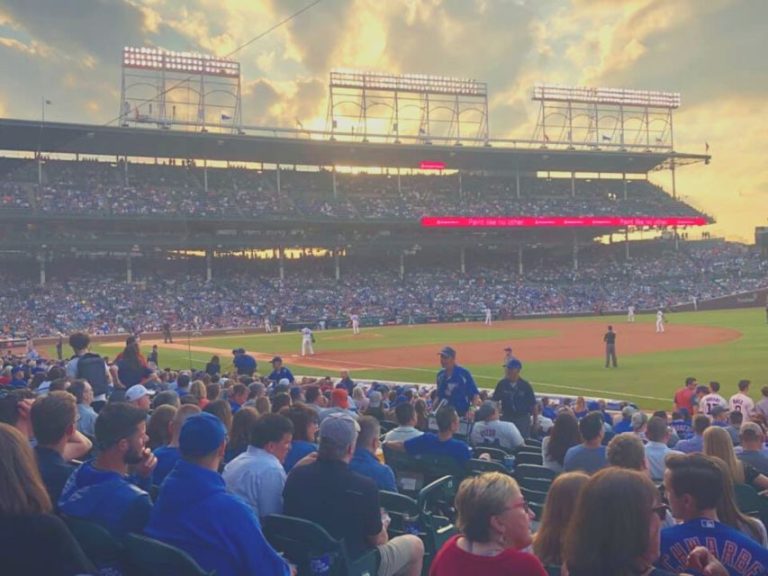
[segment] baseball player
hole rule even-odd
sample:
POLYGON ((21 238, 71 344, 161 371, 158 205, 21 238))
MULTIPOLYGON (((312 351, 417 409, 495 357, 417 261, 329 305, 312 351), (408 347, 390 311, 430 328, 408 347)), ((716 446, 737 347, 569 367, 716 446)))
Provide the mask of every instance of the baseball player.
POLYGON ((502 365, 505 365, 510 361, 514 359, 513 352, 511 347, 507 347, 503 349, 504 355, 502 365))
POLYGON ((628 309, 627 318, 627 322, 631 323, 635 322, 635 306, 633 305, 629 305, 628 309))
POLYGON ((491 310, 487 305, 484 309, 484 313, 485 317, 484 320, 484 324, 489 327, 492 323, 492 312, 491 310))
POLYGON ((265 317, 264 320, 264 325, 265 333, 271 333, 272 331, 272 326, 269 317, 265 317))
POLYGON ((304 327, 301 331, 302 337, 301 356, 306 356, 307 352, 311 355, 314 355, 313 345, 315 341, 312 330, 308 327, 304 327))
POLYGON ((665 329, 664 325, 665 321, 664 314, 663 310, 659 309, 656 315, 656 333, 664 333, 665 329))
POLYGON ((351 322, 352 326, 353 334, 358 334, 360 333, 359 322, 359 315, 357 314, 351 314, 350 317, 351 322))

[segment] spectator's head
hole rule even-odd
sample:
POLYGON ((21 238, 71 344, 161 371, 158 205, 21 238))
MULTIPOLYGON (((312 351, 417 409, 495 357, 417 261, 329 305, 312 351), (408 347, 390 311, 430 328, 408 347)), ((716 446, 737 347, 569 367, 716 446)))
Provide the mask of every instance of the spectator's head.
POLYGON ((701 414, 697 414, 693 419, 692 424, 693 430, 696 435, 703 435, 705 430, 710 427, 711 423, 710 419, 707 415, 701 414))
POLYGON ((80 332, 70 334, 69 339, 69 344, 75 353, 79 355, 81 353, 87 351, 90 345, 90 338, 87 334, 80 332))
POLYGON ((603 415, 598 412, 591 412, 579 421, 579 429, 582 437, 585 443, 599 443, 604 434, 603 415))
POLYGON ((24 434, 28 437, 32 437, 32 426, 28 410, 31 408, 32 402, 36 397, 35 393, 31 390, 25 389, 10 390, 0 389, 0 422, 16 427, 24 434))
POLYGON ((320 425, 318 458, 322 460, 330 460, 343 461, 348 463, 351 459, 355 449, 359 430, 358 422, 351 415, 344 413, 331 413, 323 419, 320 425))
POLYGON ((556 417, 553 428, 550 432, 550 439, 547 448, 547 456, 551 459, 556 461, 562 466, 566 452, 570 448, 581 443, 582 439, 577 419, 570 410, 563 410, 556 417))
POLYGON ((76 432, 77 409, 75 398, 69 393, 61 391, 54 391, 45 396, 37 398, 32 406, 31 413, 32 424, 35 437, 39 445, 49 447, 55 447, 61 451, 69 438, 76 432))
POLYGON ((183 372, 178 375, 176 382, 177 382, 177 387, 182 390, 188 390, 191 381, 190 374, 183 372))
POLYGON ((272 412, 275 413, 281 412, 280 411, 285 408, 290 408, 292 402, 290 394, 286 392, 282 392, 275 395, 272 401, 272 412))
POLYGON ((27 438, 18 430, 12 426, 4 423, 0 423, 0 516, 8 518, 52 513, 52 505, 49 497, 40 475, 34 454, 27 438))
POLYGON ((377 409, 381 409, 382 405, 382 393, 378 391, 372 391, 369 396, 369 408, 377 409))
POLYGON ((659 410, 653 413, 653 417, 657 417, 662 419, 665 423, 668 423, 668 415, 666 411, 662 410, 659 410))
POLYGON ((127 403, 118 402, 109 403, 100 411, 95 423, 95 429, 96 443, 103 457, 106 453, 127 465, 139 463, 142 459, 143 454, 148 438, 146 431, 146 411, 127 403))
POLYGON ((219 418, 209 413, 198 413, 188 417, 182 426, 179 436, 179 451, 184 459, 213 471, 217 471, 226 449, 227 429, 219 418))
POLYGON ((490 401, 486 401, 479 407, 475 414, 475 421, 477 422, 481 421, 488 422, 499 419, 499 415, 498 410, 494 402, 490 401))
POLYGON ((576 504, 575 512, 567 527, 563 558, 571 576, 626 575, 645 573, 660 556, 660 530, 666 510, 660 503, 659 494, 647 473, 615 467, 608 467, 594 474, 583 488, 576 504))
POLYGON ((717 405, 710 411, 710 415, 714 422, 727 423, 729 410, 723 406, 717 405))
POLYGON ((251 442, 252 432, 256 422, 259 419, 260 415, 256 409, 246 406, 237 411, 233 417, 231 434, 228 447, 236 452, 243 452, 251 442))
POLYGON ((190 395, 196 399, 199 405, 201 400, 207 398, 207 394, 205 386, 201 380, 195 380, 190 384, 189 391, 190 395))
POLYGON ((206 386, 206 395, 207 399, 211 402, 215 401, 219 399, 221 395, 221 385, 217 383, 211 383, 206 386))
POLYGON ((249 395, 248 399, 251 400, 255 400, 255 399, 265 395, 266 391, 266 388, 264 384, 260 382, 254 382, 247 386, 249 390, 249 395))
POLYGON ((307 404, 320 404, 321 392, 319 386, 307 386, 305 389, 305 398, 307 404))
POLYGON ((697 379, 694 377, 687 377, 685 381, 686 388, 687 387, 693 389, 698 385, 697 379))
POLYGON ((736 483, 741 484, 745 482, 744 473, 744 467, 740 460, 736 457, 731 436, 728 431, 721 427, 713 426, 704 431, 703 438, 703 453, 709 456, 717 457, 724 461, 730 471, 732 477, 736 483))
POLYGON ((89 407, 93 401, 94 396, 92 387, 88 381, 83 379, 77 379, 72 381, 67 391, 74 396, 77 404, 82 404, 89 407))
POLYGON ((331 396, 331 407, 344 409, 348 409, 349 405, 348 394, 347 390, 342 388, 337 388, 332 391, 331 396))
POLYGON ((464 480, 460 486, 455 499, 455 505, 457 512, 457 527, 467 540, 474 543, 499 543, 502 547, 521 550, 529 546, 532 541, 530 526, 533 515, 530 511, 515 480, 508 475, 496 472, 491 472, 464 480))
POLYGON ((648 421, 648 415, 641 411, 636 411, 632 416, 631 421, 632 429, 635 434, 641 434, 645 432, 648 421))
POLYGON ((259 417, 254 424, 251 430, 251 444, 275 456, 282 464, 291 448, 291 444, 294 430, 291 420, 280 414, 266 414, 259 417))
POLYGON ((454 433, 458 430, 459 424, 459 418, 455 408, 449 405, 445 405, 438 410, 436 416, 435 415, 439 433, 443 434, 454 433))
POLYGON ((579 494, 589 479, 589 475, 582 472, 570 472, 559 475, 552 483, 547 493, 544 510, 534 544, 535 555, 546 565, 560 565, 562 561, 562 552, 565 541, 566 529, 573 515, 579 494))
POLYGON ((271 360, 272 367, 273 365, 273 370, 277 371, 281 369, 283 365, 282 357, 276 356, 271 360))
POLYGON ((633 407, 628 405, 622 408, 621 413, 623 421, 631 422, 631 419, 637 410, 633 407))
POLYGON ((293 441, 301 441, 314 443, 316 440, 316 435, 319 429, 319 417, 316 411, 302 404, 295 404, 289 408, 284 410, 282 414, 289 418, 293 424, 294 430, 293 441))
POLYGON ((167 404, 159 407, 152 412, 147 427, 147 434, 149 438, 148 445, 151 450, 155 450, 156 448, 170 444, 172 437, 171 424, 174 419, 177 412, 177 408, 167 404))
POLYGON ((233 416, 230 404, 225 400, 221 399, 210 402, 202 411, 213 414, 219 418, 226 427, 227 431, 231 430, 233 416))
POLYGON ((451 369, 455 366, 456 362, 456 353, 454 349, 450 346, 444 346, 439 353, 440 363, 443 368, 451 369))
POLYGON ((710 381, 709 385, 709 389, 710 389, 712 393, 719 393, 720 389, 720 383, 716 381, 710 381))
POLYGON ((623 433, 615 436, 608 444, 606 456, 609 465, 624 468, 636 470, 646 470, 646 462, 644 446, 642 441, 636 434, 630 433, 623 433))
POLYGON ((738 428, 742 425, 743 421, 743 415, 740 411, 734 410, 729 413, 729 419, 730 425, 738 428))
POLYGON ((395 415, 398 425, 402 427, 413 427, 416 423, 416 415, 414 405, 410 403, 401 403, 395 409, 395 415))
POLYGON ((231 401, 241 406, 247 401, 249 392, 248 388, 244 384, 238 383, 231 387, 228 396, 231 401))
POLYGON ((512 381, 514 381, 518 379, 520 371, 522 370, 522 363, 517 359, 513 358, 506 362, 505 367, 506 378, 512 381))
POLYGON ((761 427, 757 423, 751 422, 746 422, 741 426, 740 435, 741 444, 744 450, 755 451, 760 451, 763 447, 765 443, 765 435, 761 427))
POLYGON ((143 410, 149 410, 151 403, 151 399, 155 392, 148 389, 140 383, 129 388, 128 389, 125 394, 125 400, 135 406, 143 410))
POLYGON ((359 449, 364 449, 375 454, 379 446, 380 424, 378 420, 371 416, 361 416, 358 420, 360 430, 359 433, 356 446, 359 449))
POLYGON ((745 380, 743 379, 738 382, 738 388, 741 393, 745 394, 748 392, 751 382, 750 380, 745 380))
POLYGON ((665 460, 666 468, 664 480, 665 492, 668 498, 673 517, 685 521, 701 516, 702 512, 715 510, 724 490, 724 476, 714 459, 704 454, 695 453, 686 455, 680 454, 669 454, 665 460))
POLYGON ((646 432, 646 436, 648 440, 652 442, 667 443, 669 435, 668 428, 666 420, 654 415, 648 422, 646 432))
POLYGON ((164 405, 168 405, 176 408, 180 407, 181 404, 179 396, 174 390, 165 390, 156 394, 152 402, 152 408, 156 409, 164 405))

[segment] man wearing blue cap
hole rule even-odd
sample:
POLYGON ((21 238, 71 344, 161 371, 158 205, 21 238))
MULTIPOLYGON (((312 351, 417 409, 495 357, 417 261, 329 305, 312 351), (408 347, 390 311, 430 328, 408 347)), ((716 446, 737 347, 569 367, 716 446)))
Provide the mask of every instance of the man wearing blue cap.
POLYGON ((276 356, 271 361, 274 370, 269 374, 268 380, 274 384, 276 384, 285 378, 291 385, 296 381, 291 371, 283 365, 282 357, 276 356))
POLYGON ((238 375, 243 375, 252 376, 257 369, 257 363, 254 357, 246 353, 246 352, 243 348, 233 349, 233 363, 238 375))
POLYGON ((505 364, 506 376, 498 382, 491 400, 501 403, 503 421, 512 422, 517 427, 524 439, 530 437, 532 413, 536 404, 535 394, 529 382, 521 378, 519 374, 522 369, 522 363, 517 359, 512 359, 505 364))
POLYGON ((227 441, 226 427, 215 415, 202 413, 189 417, 182 427, 179 439, 179 448, 182 458, 168 476, 162 486, 145 532, 149 536, 184 550, 207 572, 214 571, 219 576, 235 576, 255 574, 275 576, 289 576, 292 570, 265 540, 255 513, 242 499, 227 492, 224 481, 217 471, 225 452, 227 441))
POLYGON ((454 407, 460 417, 465 416, 470 406, 477 403, 479 399, 479 392, 475 382, 469 371, 456 364, 456 351, 447 345, 439 353, 442 369, 438 372, 436 380, 438 399, 445 402, 454 407))

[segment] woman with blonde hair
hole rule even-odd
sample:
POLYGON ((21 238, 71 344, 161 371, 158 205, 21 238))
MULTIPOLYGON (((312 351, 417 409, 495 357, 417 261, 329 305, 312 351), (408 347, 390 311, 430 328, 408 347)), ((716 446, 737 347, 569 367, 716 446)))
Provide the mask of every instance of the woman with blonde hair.
POLYGON ((565 540, 565 536, 570 519, 573 515, 579 494, 589 479, 589 475, 583 472, 570 472, 558 476, 553 482, 548 491, 545 505, 539 528, 534 537, 533 549, 536 556, 546 565, 559 565, 563 562, 561 556, 565 540))
POLYGON ((93 567, 61 519, 52 514, 52 505, 39 473, 32 450, 23 434, 10 425, 0 423, 0 540, 6 553, 2 558, 2 576, 17 576, 39 574, 49 576, 70 576, 93 573, 93 567))
POLYGON ((768 537, 765 526, 759 519, 748 516, 740 511, 737 505, 733 480, 728 467, 722 459, 713 456, 712 459, 720 469, 723 476, 723 491, 716 508, 718 518, 720 522, 729 526, 743 533, 765 547, 768 547, 768 537))
POLYGON ((703 453, 709 456, 714 456, 721 459, 725 463, 734 484, 747 484, 759 491, 768 489, 768 477, 760 473, 752 466, 737 459, 730 435, 723 427, 711 426, 704 431, 703 438, 703 453))
POLYGON ((485 576, 546 576, 546 572, 538 558, 523 551, 532 541, 530 526, 533 515, 527 505, 515 480, 506 474, 491 472, 462 481, 455 499, 455 505, 458 514, 457 524, 460 534, 452 537, 438 552, 430 568, 430 576, 464 576, 468 574, 481 574, 485 576))
POLYGON ((205 408, 209 402, 207 395, 207 390, 205 385, 202 380, 194 380, 190 385, 189 389, 189 393, 196 399, 198 404, 201 409, 205 408))

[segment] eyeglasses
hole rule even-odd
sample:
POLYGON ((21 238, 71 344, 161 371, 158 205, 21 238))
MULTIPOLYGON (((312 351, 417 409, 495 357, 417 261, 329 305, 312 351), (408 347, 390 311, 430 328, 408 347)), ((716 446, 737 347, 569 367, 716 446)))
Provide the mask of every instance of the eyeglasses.
POLYGON ((658 517, 662 521, 666 520, 667 513, 670 509, 668 505, 664 504, 662 504, 653 507, 652 510, 658 517))
POLYGON ((521 508, 528 514, 534 514, 526 501, 523 500, 510 506, 505 508, 502 512, 513 509, 521 508))

